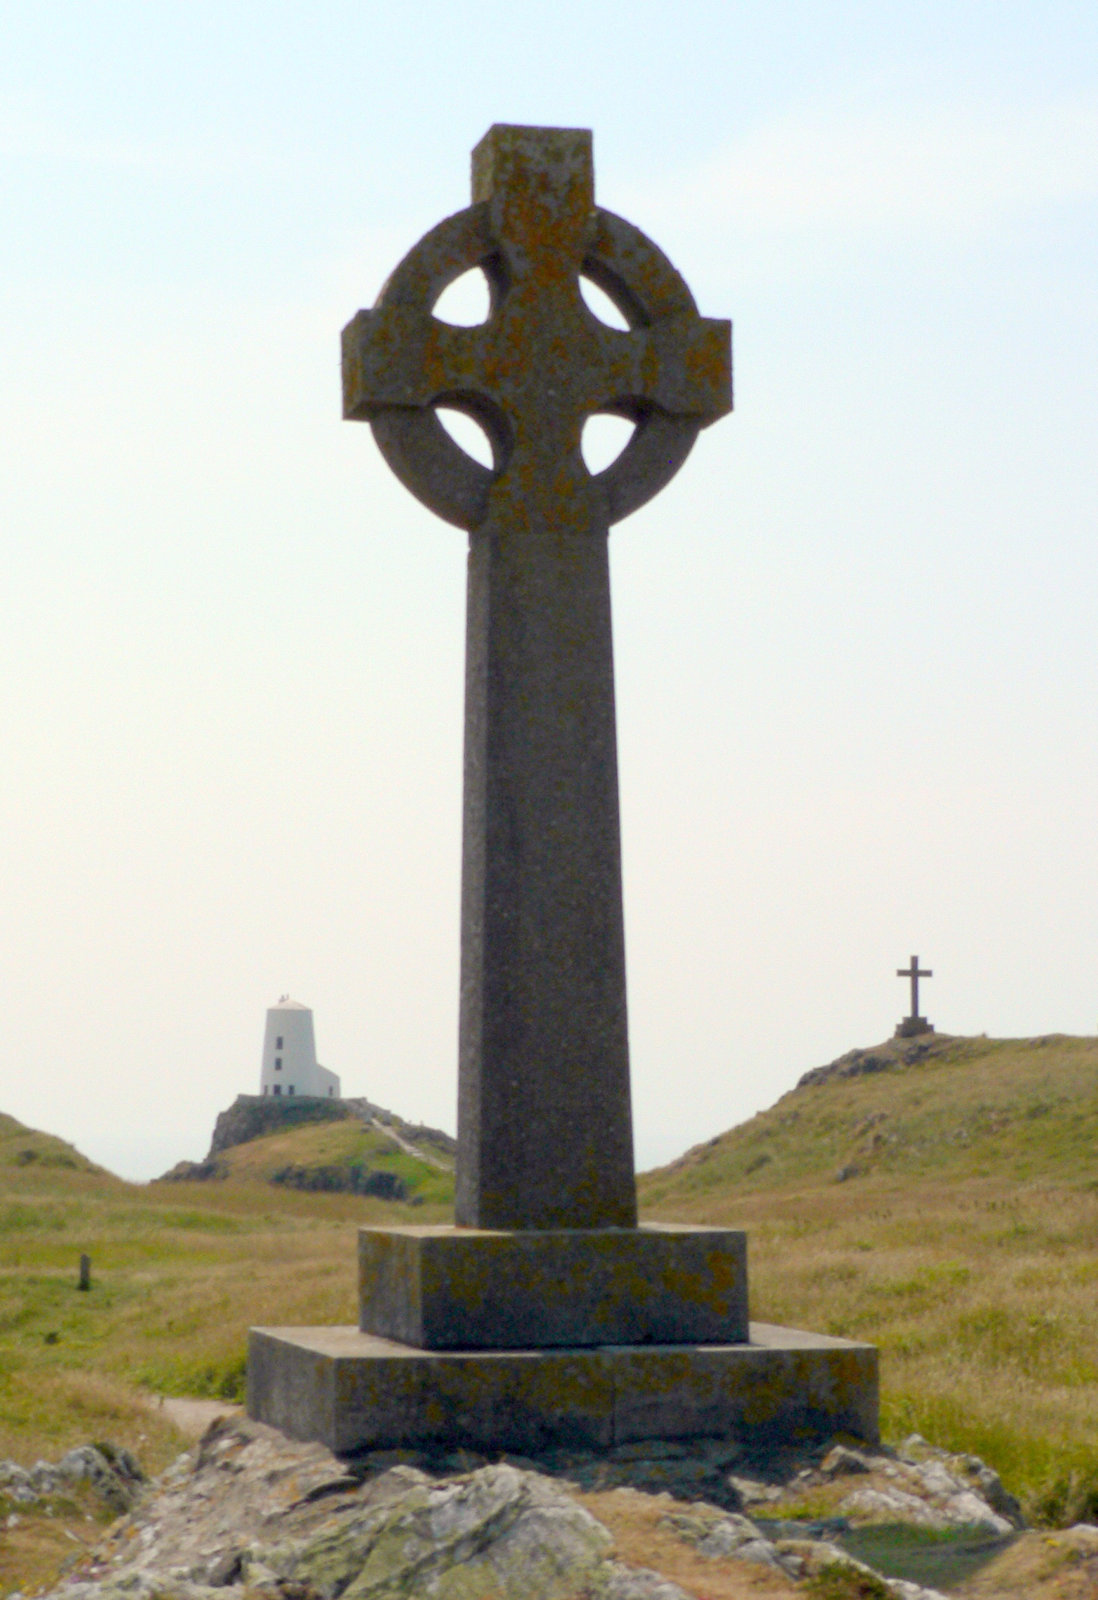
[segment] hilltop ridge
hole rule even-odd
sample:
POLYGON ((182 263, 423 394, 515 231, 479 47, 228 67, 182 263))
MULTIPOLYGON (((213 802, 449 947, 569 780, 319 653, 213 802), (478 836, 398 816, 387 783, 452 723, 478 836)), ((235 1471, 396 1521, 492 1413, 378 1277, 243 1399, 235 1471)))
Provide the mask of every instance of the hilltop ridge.
POLYGON ((640 1178, 641 1203, 661 1206, 717 1193, 892 1175, 910 1180, 997 1176, 1021 1183, 1045 1177, 1061 1182, 1090 1183, 1098 1174, 1098 1037, 1049 1035, 1026 1039, 995 1039, 934 1033, 856 1049, 804 1073, 795 1087, 748 1121, 726 1131, 640 1178))
POLYGON ((74 1145, 54 1135, 26 1126, 10 1115, 0 1113, 0 1165, 25 1169, 27 1173, 67 1172, 105 1177, 114 1177, 81 1153, 74 1145))

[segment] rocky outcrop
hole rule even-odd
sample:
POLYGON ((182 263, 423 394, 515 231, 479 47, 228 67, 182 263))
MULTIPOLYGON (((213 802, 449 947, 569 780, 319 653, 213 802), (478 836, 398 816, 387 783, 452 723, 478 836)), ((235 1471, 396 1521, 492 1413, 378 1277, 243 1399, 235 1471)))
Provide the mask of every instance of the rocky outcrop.
POLYGON ((10 1461, 0 1460, 0 1499, 22 1508, 48 1508, 51 1502, 80 1485, 87 1485, 109 1510, 118 1514, 128 1511, 135 1502, 145 1477, 137 1461, 129 1451, 108 1443, 76 1447, 65 1454, 55 1465, 41 1460, 29 1469, 10 1461))
POLYGON ((905 1578, 884 1577, 842 1547, 843 1533, 868 1520, 966 1531, 984 1542, 1009 1542, 1022 1520, 1016 1503, 989 1468, 972 1457, 947 1455, 913 1436, 899 1452, 855 1448, 851 1442, 770 1459, 748 1456, 734 1440, 646 1441, 603 1453, 555 1451, 537 1459, 484 1460, 464 1453, 388 1451, 350 1462, 241 1418, 216 1421, 198 1445, 163 1474, 52 1592, 53 1600, 361 1600, 577 1600, 691 1600, 673 1553, 716 1573, 725 1563, 767 1569, 767 1594, 855 1593, 899 1600, 942 1600, 936 1592, 905 1578), (664 1553, 660 1571, 620 1558, 614 1530, 619 1503, 633 1516, 642 1507, 664 1553), (805 1499, 819 1507, 829 1496, 834 1515, 797 1515, 805 1499))
POLYGON ((444 1131, 419 1124, 410 1124, 396 1114, 361 1097, 336 1100, 302 1097, 274 1097, 238 1095, 232 1106, 217 1117, 206 1163, 193 1165, 210 1165, 225 1150, 276 1131, 283 1131, 302 1124, 354 1118, 389 1133, 397 1143, 427 1158, 430 1151, 451 1159, 456 1148, 456 1141, 444 1131))
POLYGON ((343 1192, 396 1201, 408 1198, 408 1186, 398 1173, 382 1169, 371 1169, 360 1164, 345 1167, 318 1165, 313 1166, 290 1164, 273 1172, 270 1179, 272 1184, 308 1192, 343 1192))
POLYGON ((238 1095, 232 1106, 219 1114, 216 1120, 206 1164, 213 1163, 218 1154, 228 1149, 276 1131, 283 1131, 302 1124, 345 1119, 355 1114, 350 1108, 349 1102, 306 1097, 273 1097, 238 1095))
POLYGON ((878 1046, 853 1049, 829 1064, 808 1070, 798 1081, 797 1088, 820 1085, 827 1082, 881 1072, 901 1070, 928 1057, 945 1053, 957 1042, 957 1037, 937 1032, 908 1038, 893 1038, 878 1046))

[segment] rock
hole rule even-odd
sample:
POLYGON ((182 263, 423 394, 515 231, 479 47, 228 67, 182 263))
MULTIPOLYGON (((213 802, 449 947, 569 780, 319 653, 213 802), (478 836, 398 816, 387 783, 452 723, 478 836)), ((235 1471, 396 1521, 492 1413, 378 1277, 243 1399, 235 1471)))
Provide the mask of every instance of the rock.
POLYGON ((776 1502, 782 1498, 783 1490, 781 1486, 740 1475, 728 1474, 725 1481, 739 1496, 742 1503, 746 1504, 755 1503, 759 1504, 776 1502))
POLYGON ((428 1590, 440 1600, 472 1600, 487 1590, 565 1600, 576 1593, 607 1558, 612 1542, 606 1530, 553 1483, 504 1465, 481 1468, 458 1482, 420 1483, 388 1505, 368 1507, 361 1516, 343 1516, 302 1545, 272 1552, 265 1561, 279 1578, 305 1585, 322 1600, 366 1600, 428 1590))
POLYGON ((88 1484, 117 1515, 127 1511, 133 1503, 137 1487, 143 1480, 141 1469, 130 1453, 108 1443, 100 1445, 84 1445, 71 1450, 56 1465, 41 1460, 28 1470, 10 1461, 0 1461, 0 1493, 7 1499, 28 1505, 54 1498, 82 1482, 88 1484))
POLYGON ((743 1458, 744 1452, 743 1446, 735 1440, 716 1438, 705 1438, 691 1441, 691 1454, 710 1463, 717 1468, 726 1468, 743 1458))
POLYGON ((825 1456, 820 1464, 819 1471, 830 1478, 842 1475, 864 1474, 872 1470, 870 1459, 863 1453, 840 1444, 833 1447, 825 1456))
POLYGON ((916 1466, 916 1473, 927 1493, 933 1495, 950 1496, 960 1492, 964 1487, 962 1483, 948 1471, 942 1459, 932 1459, 916 1466))
POLYGON ((214 1561, 207 1574, 207 1581, 210 1587, 215 1588, 225 1587, 235 1584, 243 1575, 246 1557, 246 1551, 230 1549, 224 1552, 214 1561))
POLYGON ((110 1446, 85 1445, 68 1451, 55 1468, 59 1488, 63 1484, 88 1483, 110 1508, 119 1514, 128 1510, 134 1502, 136 1488, 145 1478, 139 1466, 129 1452, 110 1446))
POLYGON ((960 1525, 978 1526, 1004 1537, 1014 1532, 1014 1523, 995 1512, 982 1497, 970 1490, 950 1497, 945 1508, 950 1522, 960 1525))
POLYGON ((608 1580, 604 1593, 605 1600, 694 1600, 677 1585, 651 1570, 630 1568, 621 1563, 614 1562, 609 1564, 608 1580))
POLYGON ((43 1460, 39 1460, 28 1472, 27 1479, 30 1487, 36 1496, 46 1497, 57 1493, 61 1487, 61 1481, 55 1466, 43 1460))
POLYGON ((626 1484, 662 1496, 660 1519, 715 1568, 744 1563, 800 1580, 835 1565, 851 1569, 868 1592, 910 1600, 937 1600, 932 1591, 875 1574, 831 1542, 845 1533, 845 1518, 943 1529, 971 1525, 1000 1536, 1012 1526, 981 1492, 1007 1494, 994 1474, 975 1457, 951 1456, 920 1441, 898 1455, 844 1443, 771 1457, 747 1455, 732 1441, 647 1441, 610 1453, 555 1451, 542 1458, 487 1462, 471 1453, 385 1451, 348 1463, 317 1445, 296 1444, 270 1429, 236 1416, 219 1418, 196 1447, 142 1491, 137 1464, 111 1446, 87 1446, 29 1470, 0 1462, 0 1493, 10 1503, 21 1493, 38 1498, 32 1483, 119 1485, 131 1496, 131 1510, 112 1525, 99 1548, 54 1590, 54 1600, 413 1600, 574 1600, 687 1600, 679 1586, 658 1574, 615 1561, 611 1535, 574 1493, 575 1480, 602 1491, 626 1484), (799 1498, 824 1482, 859 1477, 837 1509, 846 1516, 796 1521, 799 1498), (761 1525, 739 1511, 740 1492, 758 1506, 761 1525), (743 1460, 747 1473, 727 1474, 727 1464, 743 1460), (795 1516, 783 1519, 783 1499, 795 1516))
POLYGON ((960 1472, 973 1483, 982 1497, 992 1509, 1008 1520, 1016 1528, 1024 1527, 1024 1518, 1019 1501, 1005 1489, 998 1474, 975 1456, 965 1455, 956 1458, 960 1472))
POLYGON ((427 1144, 452 1159, 457 1142, 442 1130, 407 1123, 394 1113, 363 1098, 333 1100, 258 1096, 240 1094, 228 1109, 218 1114, 206 1162, 191 1165, 201 1166, 211 1163, 223 1151, 275 1131, 306 1123, 351 1118, 384 1124, 414 1144, 427 1144))
POLYGON ((695 1547, 700 1555, 712 1560, 731 1559, 749 1562, 782 1570, 792 1576, 799 1576, 803 1563, 794 1555, 784 1555, 749 1518, 739 1515, 723 1516, 706 1506, 699 1506, 686 1513, 671 1513, 661 1519, 662 1523, 673 1528, 677 1534, 695 1547))
POLYGON ((899 1521, 937 1529, 949 1527, 949 1518, 918 1496, 896 1489, 865 1488, 854 1491, 840 1503, 839 1511, 852 1518, 870 1521, 899 1521))

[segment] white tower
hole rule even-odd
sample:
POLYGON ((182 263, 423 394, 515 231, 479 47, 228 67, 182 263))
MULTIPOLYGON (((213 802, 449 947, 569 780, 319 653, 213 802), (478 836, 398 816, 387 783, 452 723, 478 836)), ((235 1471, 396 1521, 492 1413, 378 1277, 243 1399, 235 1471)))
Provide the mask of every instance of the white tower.
POLYGON ((269 1096, 340 1098, 340 1081, 339 1076, 317 1064, 312 1010, 283 995, 277 1005, 267 1011, 261 1070, 261 1095, 269 1096))

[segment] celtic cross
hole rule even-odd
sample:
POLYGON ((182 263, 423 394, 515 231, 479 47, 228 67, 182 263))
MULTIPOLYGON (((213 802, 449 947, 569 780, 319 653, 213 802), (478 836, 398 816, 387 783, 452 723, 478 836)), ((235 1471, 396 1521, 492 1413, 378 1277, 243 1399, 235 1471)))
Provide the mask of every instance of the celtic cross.
POLYGON ((591 137, 587 131, 494 126, 473 153, 473 204, 430 231, 395 270, 371 311, 361 311, 343 331, 344 416, 370 422, 380 450, 401 481, 433 511, 469 531, 457 1193, 457 1223, 486 1228, 593 1228, 635 1225, 608 550, 608 527, 655 496, 681 466, 699 431, 731 408, 729 323, 701 318, 685 283, 661 252, 632 225, 594 205, 591 137), (453 327, 432 314, 447 285, 477 266, 489 281, 491 310, 479 327, 453 327), (584 422, 596 412, 622 416, 636 424, 628 446, 605 471, 589 474, 580 449, 584 422), (439 406, 463 411, 480 423, 492 446, 493 467, 481 466, 454 444, 435 414, 439 406), (628 325, 610 329, 587 310, 580 276, 604 289, 628 325))

